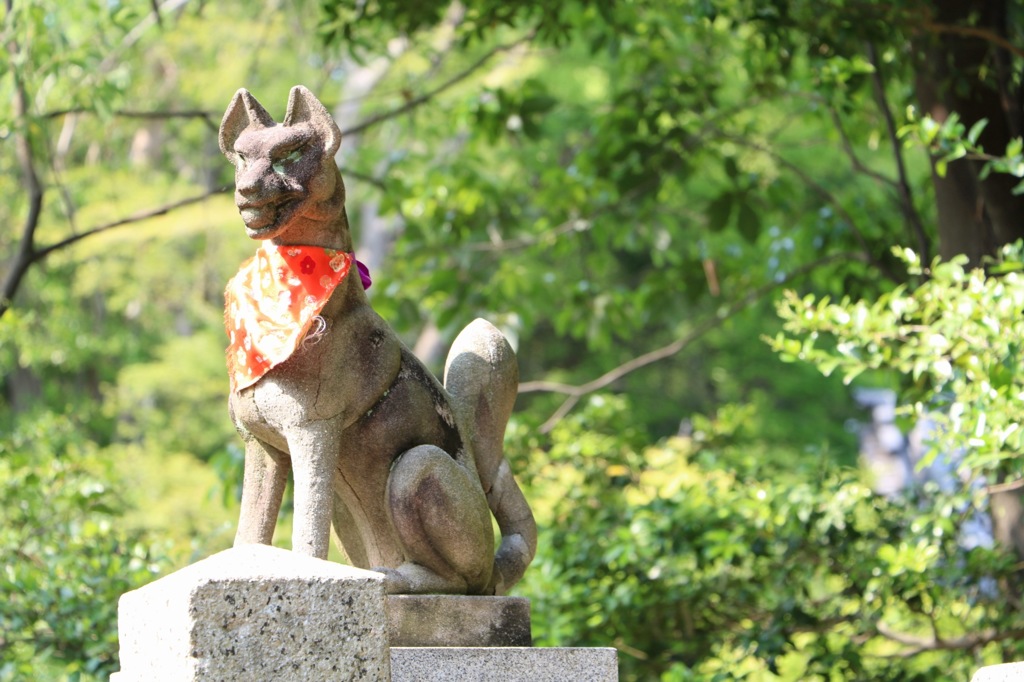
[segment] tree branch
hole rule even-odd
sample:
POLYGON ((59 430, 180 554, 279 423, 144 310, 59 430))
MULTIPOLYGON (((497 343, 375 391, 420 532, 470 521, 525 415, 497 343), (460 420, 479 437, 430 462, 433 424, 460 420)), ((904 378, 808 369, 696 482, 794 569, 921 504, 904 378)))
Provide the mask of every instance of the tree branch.
POLYGON ((155 208, 133 214, 115 221, 97 226, 76 234, 37 250, 33 262, 38 261, 55 251, 65 248, 85 238, 125 225, 139 222, 166 214, 172 211, 204 200, 212 196, 228 192, 231 188, 226 186, 210 190, 198 195, 193 196, 155 208))
POLYGON ((1015 629, 1003 631, 998 631, 992 628, 979 632, 952 638, 940 638, 934 634, 930 636, 922 636, 894 631, 880 621, 874 628, 881 636, 908 647, 900 652, 888 657, 908 658, 928 651, 970 649, 990 643, 1011 639, 1015 640, 1024 638, 1024 629, 1015 629))
POLYGON ((931 21, 927 21, 922 25, 925 30, 938 34, 952 34, 967 37, 979 38, 1002 48, 1019 58, 1024 58, 1024 49, 1011 43, 1008 39, 990 29, 976 26, 968 26, 943 24, 931 21))
MULTIPOLYGON (((116 110, 111 113, 116 117, 152 119, 185 118, 213 118, 217 116, 214 111, 198 110, 147 111, 135 110, 116 110)), ((69 108, 56 110, 44 113, 42 117, 52 119, 71 114, 96 113, 94 109, 80 108, 69 108)))
POLYGON ((887 186, 893 187, 897 187, 897 182, 881 173, 875 171, 865 166, 858 157, 854 149, 851 141, 847 135, 838 112, 834 107, 828 105, 828 109, 834 124, 840 136, 843 147, 846 154, 850 160, 854 170, 863 174, 887 186))
POLYGON ((911 238, 916 241, 923 262, 930 262, 930 242, 923 226, 920 216, 915 208, 902 153, 902 147, 898 138, 897 128, 886 97, 880 62, 874 45, 870 40, 867 44, 867 57, 873 67, 872 78, 873 90, 877 105, 885 120, 888 135, 895 159, 899 179, 897 185, 902 212, 909 228, 911 238))
POLYGON ((1011 481, 985 486, 985 490, 989 495, 1005 492, 1007 492, 1024 488, 1024 479, 1020 479, 1018 480, 1011 481))
POLYGON ((159 0, 151 0, 151 6, 155 21, 159 29, 162 30, 164 29, 163 22, 160 12, 159 0))
MULTIPOLYGON (((218 115, 213 112, 201 110, 153 111, 117 110, 110 114, 115 117, 151 120, 159 120, 181 118, 199 118, 215 133, 219 132, 218 115)), ((44 114, 42 118, 53 119, 72 114, 80 114, 97 113, 93 110, 85 108, 70 108, 51 111, 44 114)))
POLYGON ((339 170, 343 176, 355 178, 361 181, 371 185, 381 190, 386 190, 387 186, 385 181, 381 179, 368 174, 357 171, 344 167, 340 167, 339 170))
POLYGON ((501 52, 511 50, 520 45, 531 40, 535 36, 535 31, 531 31, 524 36, 512 42, 499 45, 491 49, 468 67, 435 88, 417 97, 409 99, 406 103, 396 108, 376 115, 356 124, 350 128, 341 132, 343 136, 357 134, 377 124, 402 115, 426 103, 436 96, 472 75, 495 55, 501 52))
POLYGON ((212 196, 229 191, 228 186, 206 191, 206 192, 155 208, 133 214, 109 223, 103 224, 69 236, 64 239, 41 248, 34 248, 28 251, 22 248, 15 260, 14 264, 7 274, 4 281, 3 296, 0 300, 0 318, 8 310, 15 295, 30 266, 42 260, 53 252, 67 247, 81 240, 117 227, 139 222, 166 214, 172 211, 204 200, 212 196))
MULTIPOLYGON (((0 293, 0 318, 7 311, 19 284, 35 257, 35 234, 40 218, 44 195, 44 189, 37 174, 31 141, 29 137, 28 106, 29 99, 16 59, 20 49, 16 39, 12 37, 6 47, 13 65, 12 74, 14 86, 14 121, 16 129, 14 134, 16 153, 28 194, 28 211, 22 228, 20 242, 11 267, 4 279, 0 293)), ((7 15, 11 15, 13 8, 13 0, 5 0, 7 15)))
POLYGON ((871 262, 865 253, 841 253, 828 256, 803 265, 781 279, 755 289, 731 304, 722 308, 696 325, 689 333, 669 344, 639 356, 603 374, 595 379, 580 385, 573 385, 547 381, 533 381, 520 384, 519 393, 543 392, 558 393, 568 396, 559 408, 540 427, 541 433, 547 433, 586 395, 602 389, 638 369, 675 355, 723 323, 776 289, 783 287, 825 265, 840 261, 855 260, 863 262, 871 262))

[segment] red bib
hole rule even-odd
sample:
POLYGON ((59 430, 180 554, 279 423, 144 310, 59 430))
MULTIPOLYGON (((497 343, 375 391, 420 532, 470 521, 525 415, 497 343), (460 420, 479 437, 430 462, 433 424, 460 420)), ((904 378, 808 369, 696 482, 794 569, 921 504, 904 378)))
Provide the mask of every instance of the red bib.
POLYGON ((225 293, 225 325, 228 336, 227 363, 232 390, 238 391, 254 384, 270 370, 288 359, 296 350, 334 290, 349 272, 354 261, 354 254, 320 247, 302 246, 276 246, 267 241, 261 246, 254 257, 243 263, 239 271, 228 283, 225 293))

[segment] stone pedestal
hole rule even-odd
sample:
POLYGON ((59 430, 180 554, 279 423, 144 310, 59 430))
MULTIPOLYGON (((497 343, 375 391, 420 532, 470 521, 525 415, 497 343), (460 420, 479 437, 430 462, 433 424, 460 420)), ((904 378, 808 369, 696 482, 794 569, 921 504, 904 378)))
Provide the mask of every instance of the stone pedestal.
POLYGON ((388 597, 388 608, 390 643, 392 647, 529 647, 532 643, 529 599, 515 597, 457 596, 453 595, 394 595, 388 597))
POLYGON ((385 682, 391 678, 383 575, 315 559, 265 545, 252 545, 229 549, 122 596, 118 606, 121 671, 111 678, 117 682, 159 682, 285 680, 353 680, 385 682))
POLYGON ((388 597, 393 682, 490 682, 494 680, 506 682, 617 682, 617 651, 612 648, 533 648, 529 600, 523 598, 438 595, 400 595, 388 597))
POLYGON ((618 682, 617 651, 613 648, 563 648, 495 647, 477 648, 445 647, 415 648, 395 647, 391 649, 392 682, 562 682, 618 682))
POLYGON ((617 661, 615 648, 531 648, 529 601, 521 598, 437 595, 385 596, 382 575, 261 545, 251 545, 227 550, 122 596, 119 605, 119 633, 122 670, 111 678, 113 682, 297 682, 301 681, 432 682, 490 681, 515 682, 616 682, 617 661))

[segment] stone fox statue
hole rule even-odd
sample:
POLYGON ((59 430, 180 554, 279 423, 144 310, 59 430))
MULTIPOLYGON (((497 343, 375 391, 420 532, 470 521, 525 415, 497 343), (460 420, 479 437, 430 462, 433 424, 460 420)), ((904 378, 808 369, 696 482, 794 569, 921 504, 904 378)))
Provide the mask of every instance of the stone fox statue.
POLYGON ((479 318, 459 334, 448 357, 442 387, 371 308, 364 290, 369 278, 354 261, 342 179, 333 159, 342 135, 328 112, 310 91, 300 85, 292 88, 284 121, 278 125, 248 91, 240 89, 227 108, 219 133, 220 149, 236 167, 236 202, 249 237, 262 242, 255 257, 246 263, 226 288, 225 322, 229 336, 230 413, 246 447, 240 519, 235 544, 271 542, 289 470, 294 474, 293 550, 320 558, 327 557, 331 524, 352 564, 384 573, 389 593, 502 594, 520 579, 536 550, 536 529, 533 516, 503 456, 503 434, 517 394, 518 372, 514 353, 497 328, 479 318), (491 513, 502 533, 496 553, 491 513))

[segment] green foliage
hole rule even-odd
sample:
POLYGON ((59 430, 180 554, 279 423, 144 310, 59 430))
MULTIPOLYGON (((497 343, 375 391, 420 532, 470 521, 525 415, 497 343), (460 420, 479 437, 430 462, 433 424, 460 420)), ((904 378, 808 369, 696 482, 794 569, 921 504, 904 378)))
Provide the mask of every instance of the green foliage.
MULTIPOLYGON (((1006 246, 985 268, 965 270, 966 258, 936 260, 927 268, 909 248, 896 250, 918 284, 898 288, 873 300, 832 300, 789 292, 778 305, 786 329, 770 342, 785 359, 810 362, 826 373, 839 372, 847 383, 864 373, 897 375, 902 381, 901 394, 916 418, 933 420, 938 425, 924 466, 937 454, 956 453, 959 479, 975 484, 949 502, 933 494, 910 528, 919 538, 916 545, 890 543, 877 549, 886 588, 901 588, 915 570, 927 575, 941 567, 943 576, 929 579, 940 585, 982 585, 986 575, 996 579, 985 594, 974 595, 949 612, 940 612, 933 606, 923 606, 939 641, 941 625, 966 614, 983 619, 955 637, 970 643, 970 633, 1013 633, 1020 616, 1015 600, 987 604, 988 598, 1017 591, 1017 567, 1007 547, 963 553, 951 546, 928 547, 927 529, 948 539, 975 510, 991 510, 998 538, 1000 527, 1012 522, 996 496, 1010 494, 1021 481, 1021 397, 1023 393, 1019 340, 1024 332, 1019 314, 1024 301, 1022 244, 1006 246), (963 510, 961 518, 949 516, 952 509, 963 510)), ((930 603, 950 602, 944 595, 930 594, 930 603)), ((1020 659, 1021 651, 1002 652, 1008 659, 1020 659)))
POLYGON ((4 522, 0 528, 0 591, 5 595, 0 608, 0 680, 50 679, 85 680, 102 679, 117 668, 117 601, 121 594, 149 582, 169 565, 164 549, 142 533, 123 530, 119 519, 125 508, 112 461, 78 436, 78 425, 70 418, 45 415, 38 418, 22 417, 17 430, 0 440, 0 509, 4 509, 4 522))
MULTIPOLYGON (((979 171, 979 180, 985 180, 992 172, 1008 174, 1017 178, 1024 178, 1024 140, 1019 137, 1012 138, 1001 155, 987 153, 978 140, 988 124, 988 119, 979 119, 968 129, 955 112, 950 113, 941 124, 930 116, 919 117, 913 107, 908 107, 907 116, 908 123, 900 131, 900 136, 908 146, 919 146, 928 150, 936 160, 935 164, 936 172, 944 177, 949 163, 966 157, 984 162, 979 171)), ((1024 179, 1013 190, 1014 195, 1024 193, 1024 179)))
MULTIPOLYGON (((85 107, 107 115, 119 103, 130 80, 136 62, 124 59, 104 65, 110 56, 121 54, 125 36, 146 10, 145 2, 84 2, 69 6, 56 0, 35 0, 31 2, 14 2, 11 12, 4 12, 3 27, 5 46, 12 39, 18 40, 21 49, 9 59, 0 62, 0 75, 16 74, 31 92, 42 95, 36 104, 45 109, 50 102, 64 100, 70 108, 85 107), (62 78, 54 79, 54 74, 60 74, 62 78)), ((7 131, 22 123, 14 120, 12 108, 5 108, 0 115, 0 127, 7 131)))
MULTIPOLYGON (((545 444, 529 437, 514 441, 535 468, 530 486, 535 496, 555 503, 542 511, 542 533, 538 557, 521 590, 532 599, 536 638, 544 645, 618 646, 623 680, 811 680, 844 679, 901 680, 967 679, 982 662, 999 654, 979 633, 1019 627, 1023 614, 1005 605, 992 591, 996 582, 1014 574, 1013 562, 1000 551, 978 548, 967 551, 956 546, 961 502, 929 490, 929 512, 914 498, 892 501, 876 496, 853 471, 836 469, 825 460, 790 459, 790 468, 761 449, 763 445, 745 426, 745 408, 725 410, 717 420, 695 419, 695 433, 635 450, 630 443, 628 405, 597 396, 586 410, 559 425, 545 444), (944 650, 939 642, 976 638, 978 653, 944 650)), ((1014 644, 1010 657, 1024 652, 1014 644)))
POLYGON ((1022 435, 1024 380, 1020 340, 1024 335, 1020 311, 1024 305, 1024 278, 1020 244, 1005 248, 988 269, 964 270, 965 258, 934 262, 927 270, 911 250, 898 250, 912 276, 926 278, 917 288, 900 287, 872 301, 831 300, 788 293, 778 306, 788 334, 779 334, 771 343, 786 359, 813 362, 823 373, 840 372, 847 383, 868 369, 899 372, 908 382, 905 392, 919 417, 928 416, 938 421, 942 442, 933 444, 947 451, 963 450, 963 468, 975 477, 984 475, 1002 480, 1021 478, 1022 435))

